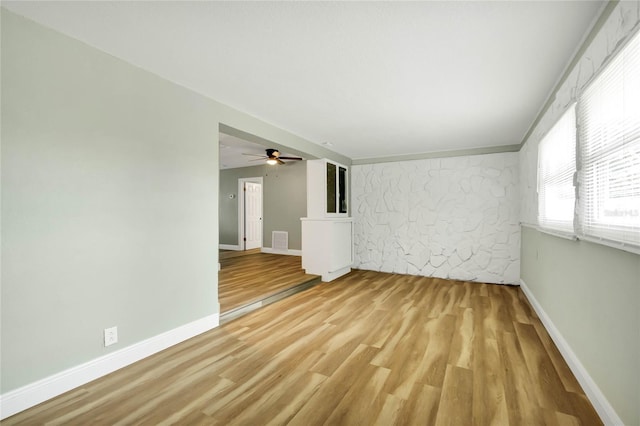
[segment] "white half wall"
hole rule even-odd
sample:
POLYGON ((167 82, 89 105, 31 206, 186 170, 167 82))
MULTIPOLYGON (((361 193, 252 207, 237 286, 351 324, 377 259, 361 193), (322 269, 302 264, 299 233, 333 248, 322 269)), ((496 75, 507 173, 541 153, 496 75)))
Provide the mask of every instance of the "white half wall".
POLYGON ((354 246, 355 268, 397 273, 493 283, 517 284, 519 280, 520 245, 519 212, 518 153, 499 153, 497 154, 431 159, 352 166, 352 199, 355 227, 354 246))

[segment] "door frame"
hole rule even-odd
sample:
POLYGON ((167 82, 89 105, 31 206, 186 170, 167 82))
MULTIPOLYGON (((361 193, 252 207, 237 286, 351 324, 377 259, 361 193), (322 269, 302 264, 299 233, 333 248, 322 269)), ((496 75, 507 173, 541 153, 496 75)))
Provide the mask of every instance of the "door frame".
POLYGON ((238 178, 238 246, 242 252, 246 250, 245 237, 245 207, 244 186, 245 182, 259 183, 261 185, 262 219, 262 231, 260 235, 260 249, 263 245, 264 227, 264 191, 263 176, 258 177, 242 178, 238 178))

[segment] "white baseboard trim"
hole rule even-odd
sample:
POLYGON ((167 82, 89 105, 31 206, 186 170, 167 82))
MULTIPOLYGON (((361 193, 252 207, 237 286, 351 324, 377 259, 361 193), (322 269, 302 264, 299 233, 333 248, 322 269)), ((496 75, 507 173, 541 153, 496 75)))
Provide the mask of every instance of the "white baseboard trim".
POLYGON ((593 379, 591 377, 576 355, 537 300, 524 281, 521 278, 520 283, 521 288, 554 342, 573 373, 585 392, 587 396, 605 425, 616 426, 620 426, 624 424, 593 379))
POLYGON ((327 272, 322 274, 321 278, 323 282, 329 282, 334 280, 338 278, 351 272, 351 266, 347 266, 347 267, 342 268, 332 272, 327 272))
POLYGON ((219 245, 219 249, 227 250, 240 251, 241 249, 239 245, 220 244, 219 245))
POLYGON ((216 327, 219 325, 219 314, 214 314, 142 341, 122 349, 53 375, 4 394, 0 396, 0 420, 6 418, 36 405, 133 363, 216 327))
POLYGON ((262 247, 261 250, 262 253, 276 254, 287 255, 298 256, 302 256, 302 251, 300 250, 289 249, 285 250, 275 250, 269 247, 262 247))

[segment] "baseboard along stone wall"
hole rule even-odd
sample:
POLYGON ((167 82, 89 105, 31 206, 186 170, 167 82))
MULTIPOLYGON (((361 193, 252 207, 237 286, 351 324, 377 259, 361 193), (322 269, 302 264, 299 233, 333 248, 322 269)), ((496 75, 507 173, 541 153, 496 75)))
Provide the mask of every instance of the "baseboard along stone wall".
POLYGON ((359 165, 352 166, 352 198, 355 227, 354 244, 354 267, 361 269, 492 283, 517 284, 519 279, 520 259, 519 197, 518 153, 499 153, 494 154, 359 165))

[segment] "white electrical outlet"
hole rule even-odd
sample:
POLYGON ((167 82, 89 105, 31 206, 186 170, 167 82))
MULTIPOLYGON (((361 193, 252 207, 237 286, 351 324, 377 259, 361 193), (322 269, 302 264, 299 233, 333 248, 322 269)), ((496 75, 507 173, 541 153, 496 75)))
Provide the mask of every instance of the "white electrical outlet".
POLYGON ((104 329, 104 346, 106 347, 115 344, 118 340, 117 327, 110 327, 112 328, 108 328, 104 329))

